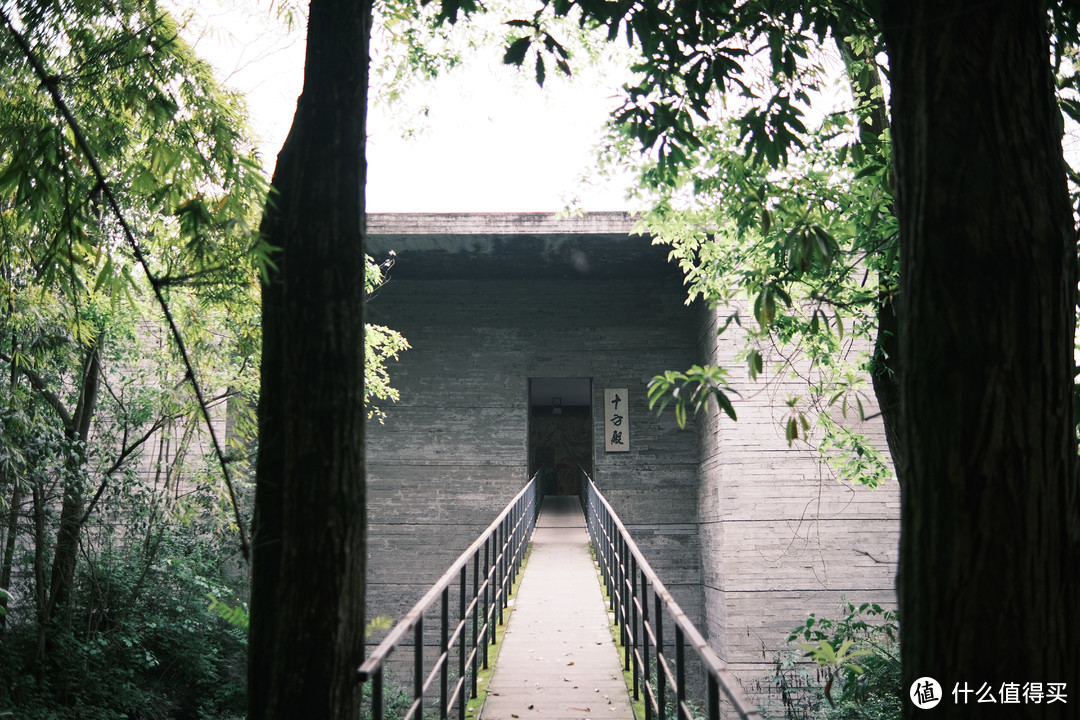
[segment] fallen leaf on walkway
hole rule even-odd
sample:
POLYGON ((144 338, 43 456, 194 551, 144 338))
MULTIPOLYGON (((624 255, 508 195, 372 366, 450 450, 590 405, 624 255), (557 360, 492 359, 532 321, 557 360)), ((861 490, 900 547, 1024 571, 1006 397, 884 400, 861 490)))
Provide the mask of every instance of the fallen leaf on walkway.
POLYGON ((571 662, 567 663, 567 666, 573 666, 575 664, 572 660, 571 662))

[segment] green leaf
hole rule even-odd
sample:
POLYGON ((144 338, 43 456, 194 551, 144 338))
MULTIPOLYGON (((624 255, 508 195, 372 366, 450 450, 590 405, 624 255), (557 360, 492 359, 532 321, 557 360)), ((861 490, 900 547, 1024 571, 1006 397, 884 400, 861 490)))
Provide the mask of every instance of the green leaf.
POLYGON ((756 349, 752 349, 749 354, 747 360, 750 378, 755 381, 758 375, 763 371, 763 360, 760 352, 756 349))
POLYGON ((509 65, 520 67, 531 44, 531 37, 523 37, 516 39, 508 45, 503 58, 503 63, 509 65))
POLYGON ((736 413, 733 406, 730 401, 724 393, 718 389, 716 389, 715 396, 720 407, 729 417, 732 421, 737 421, 736 413))

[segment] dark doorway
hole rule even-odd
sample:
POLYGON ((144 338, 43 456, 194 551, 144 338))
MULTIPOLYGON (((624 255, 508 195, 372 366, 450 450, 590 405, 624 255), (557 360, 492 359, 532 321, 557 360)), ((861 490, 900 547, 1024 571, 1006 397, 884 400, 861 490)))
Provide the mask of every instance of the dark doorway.
POLYGON ((545 494, 564 495, 577 494, 582 469, 591 475, 593 459, 591 403, 591 378, 532 378, 529 382, 529 462, 530 476, 541 471, 542 487, 545 494))

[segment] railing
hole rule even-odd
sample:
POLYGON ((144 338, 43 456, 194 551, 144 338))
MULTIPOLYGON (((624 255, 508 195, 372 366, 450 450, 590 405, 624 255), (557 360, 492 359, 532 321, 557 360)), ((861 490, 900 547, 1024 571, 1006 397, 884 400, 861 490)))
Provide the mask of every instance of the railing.
POLYGON ((495 643, 495 624, 503 624, 503 613, 535 524, 538 510, 538 481, 535 475, 494 521, 457 559, 416 604, 391 630, 358 670, 360 682, 371 681, 371 720, 383 720, 386 663, 391 653, 408 638, 412 636, 412 703, 401 720, 422 720, 425 699, 437 679, 439 683, 439 718, 446 720, 455 707, 459 720, 465 720, 466 689, 470 698, 477 698, 477 679, 479 668, 488 669, 488 648, 495 643), (425 660, 425 615, 437 605, 439 609, 439 655, 429 667, 425 660), (457 613, 451 628, 451 586, 457 582, 457 613), (450 667, 455 655, 457 660, 455 685, 450 689, 450 667))
POLYGON ((715 654, 676 602, 648 563, 620 520, 588 475, 583 471, 581 498, 589 532, 624 649, 624 670, 632 670, 634 699, 638 700, 644 692, 645 720, 664 720, 671 713, 674 720, 692 720, 699 716, 688 700, 687 648, 693 651, 704 671, 704 704, 708 720, 718 720, 721 716, 721 692, 741 720, 757 720, 762 716, 722 661, 715 654), (674 644, 664 638, 665 624, 674 629, 674 644), (669 658, 670 651, 674 651, 674 663, 669 658), (668 697, 668 690, 674 691, 674 697, 668 697))

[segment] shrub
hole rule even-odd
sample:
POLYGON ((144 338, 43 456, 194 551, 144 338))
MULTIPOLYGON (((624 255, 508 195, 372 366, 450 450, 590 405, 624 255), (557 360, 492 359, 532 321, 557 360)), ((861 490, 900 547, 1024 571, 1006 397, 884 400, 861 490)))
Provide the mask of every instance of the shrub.
POLYGON ((0 645, 0 715, 15 710, 20 718, 49 720, 191 719, 242 717, 245 711, 246 631, 227 622, 211 608, 210 594, 240 604, 230 586, 228 569, 219 559, 223 551, 195 526, 161 530, 152 553, 107 543, 83 564, 69 609, 49 624, 45 660, 39 659, 37 623, 25 623, 7 630, 0 645))
POLYGON ((846 602, 839 607, 843 615, 838 619, 820 618, 813 613, 788 635, 789 649, 777 655, 774 661, 775 670, 772 680, 779 696, 782 716, 788 720, 889 720, 900 718, 903 694, 900 670, 898 624, 896 613, 871 602, 857 606, 846 602))

